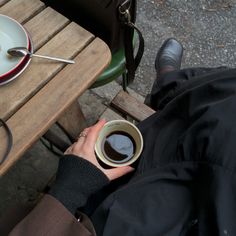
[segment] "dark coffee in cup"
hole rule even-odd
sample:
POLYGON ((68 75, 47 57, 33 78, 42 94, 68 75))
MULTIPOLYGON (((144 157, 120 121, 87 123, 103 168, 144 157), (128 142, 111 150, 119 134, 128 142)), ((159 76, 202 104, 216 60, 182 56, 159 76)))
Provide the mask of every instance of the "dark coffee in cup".
POLYGON ((98 161, 98 162, 110 167, 117 167, 128 166, 134 163, 140 156, 143 149, 143 141, 142 134, 136 126, 130 122, 125 120, 113 120, 107 122, 103 127, 100 132, 97 138, 95 146, 95 151, 98 161))
POLYGON ((134 156, 136 149, 136 145, 134 140, 132 136, 129 134, 123 131, 114 131, 106 136, 103 140, 102 143, 102 152, 105 158, 110 161, 116 163, 123 163, 129 161, 134 156))

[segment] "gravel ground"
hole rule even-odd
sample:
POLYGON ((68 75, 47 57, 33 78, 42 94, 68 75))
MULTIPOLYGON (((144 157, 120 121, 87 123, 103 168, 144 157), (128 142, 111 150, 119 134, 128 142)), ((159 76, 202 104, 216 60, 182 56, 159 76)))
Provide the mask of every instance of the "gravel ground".
POLYGON ((234 67, 236 63, 236 32, 235 28, 236 22, 236 0, 150 0, 140 0, 138 4, 137 24, 143 33, 146 45, 144 55, 140 66, 137 72, 135 82, 130 87, 139 93, 144 96, 148 93, 155 78, 154 62, 157 51, 166 38, 174 37, 182 43, 185 49, 182 67, 195 67, 199 66, 214 67, 223 65, 231 67, 234 67))

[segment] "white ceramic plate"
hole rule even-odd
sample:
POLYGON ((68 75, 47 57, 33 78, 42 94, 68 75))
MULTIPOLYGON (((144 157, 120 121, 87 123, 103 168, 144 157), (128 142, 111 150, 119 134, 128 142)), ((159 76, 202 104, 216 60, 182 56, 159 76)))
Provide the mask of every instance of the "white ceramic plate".
POLYGON ((23 26, 13 19, 7 16, 0 14, 0 79, 11 73, 24 61, 24 57, 20 58, 14 57, 12 57, 7 54, 7 50, 10 48, 17 47, 25 47, 29 49, 29 39, 26 31, 23 27, 23 26))
MULTIPOLYGON (((1 78, 0 76, 0 86, 3 85, 4 85, 14 80, 19 77, 28 66, 32 58, 28 55, 27 55, 19 66, 10 73, 3 77, 1 78)), ((30 35, 28 35, 29 41, 29 50, 32 54, 34 51, 33 44, 30 35)))

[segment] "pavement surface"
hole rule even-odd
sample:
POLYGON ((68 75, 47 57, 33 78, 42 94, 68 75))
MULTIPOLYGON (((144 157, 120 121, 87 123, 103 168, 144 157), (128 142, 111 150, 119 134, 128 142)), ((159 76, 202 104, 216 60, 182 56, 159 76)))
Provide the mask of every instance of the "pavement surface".
POLYGON ((183 60, 182 67, 194 67, 199 66, 210 67, 214 67, 223 65, 233 67, 236 65, 236 31, 235 27, 236 23, 236 0, 150 0, 140 0, 138 4, 137 24, 141 29, 145 38, 146 47, 145 52, 134 83, 130 87, 142 95, 145 96, 150 89, 155 77, 154 63, 157 52, 164 40, 171 37, 178 39, 183 45, 185 50, 183 60))
MULTIPOLYGON (((149 93, 155 78, 154 61, 158 50, 165 39, 173 37, 179 40, 184 46, 184 55, 182 67, 199 67, 197 66, 212 67, 223 66, 235 67, 236 61, 236 0, 138 0, 137 24, 143 33, 145 40, 145 52, 140 65, 137 71, 134 83, 129 86, 131 92, 136 92, 141 100, 149 93)), ((55 175, 58 163, 58 158, 50 152, 38 141, 9 172, 0 179, 0 216, 14 204, 18 203, 34 201, 50 179, 55 175)), ((87 91, 79 100, 86 117, 88 118, 88 125, 93 124, 104 110, 108 104, 121 88, 118 83, 115 81, 105 86, 87 91)))

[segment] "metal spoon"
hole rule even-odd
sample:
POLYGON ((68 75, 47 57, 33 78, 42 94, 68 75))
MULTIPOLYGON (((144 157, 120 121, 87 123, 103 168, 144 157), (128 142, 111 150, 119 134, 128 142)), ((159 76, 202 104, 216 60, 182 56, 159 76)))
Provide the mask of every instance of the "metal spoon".
POLYGON ((8 49, 7 53, 12 56, 19 57, 23 57, 27 55, 30 55, 30 57, 34 56, 36 57, 45 58, 50 60, 54 60, 67 63, 72 64, 76 63, 72 60, 69 60, 55 57, 45 56, 31 53, 27 48, 23 47, 16 47, 8 49))

